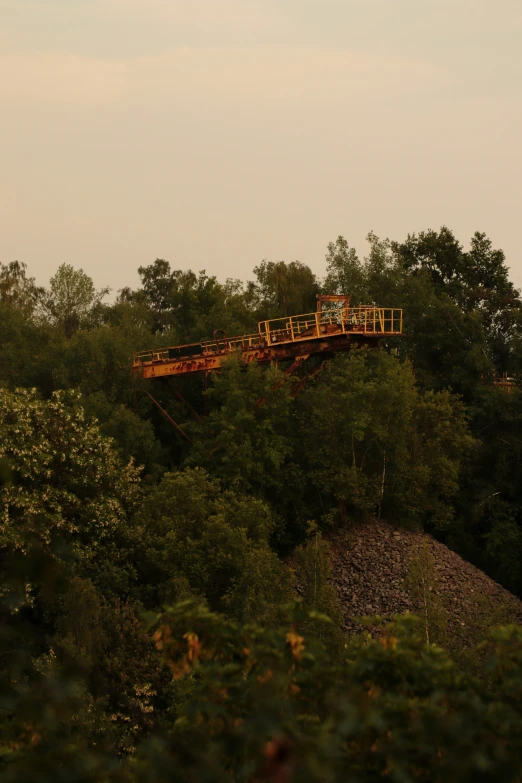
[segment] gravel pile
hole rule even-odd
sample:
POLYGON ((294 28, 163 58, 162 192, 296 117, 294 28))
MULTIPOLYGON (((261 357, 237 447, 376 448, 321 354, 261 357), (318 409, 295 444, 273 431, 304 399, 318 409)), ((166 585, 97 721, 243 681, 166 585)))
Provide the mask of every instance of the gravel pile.
POLYGON ((352 618, 363 615, 379 615, 386 618, 409 611, 421 615, 425 609, 425 595, 433 608, 438 605, 444 616, 448 634, 464 636, 472 642, 478 639, 491 625, 522 622, 522 605, 521 601, 445 546, 423 533, 399 530, 379 521, 371 521, 329 536, 329 542, 332 549, 333 580, 338 592, 344 617, 345 631, 359 633, 362 627, 352 618))

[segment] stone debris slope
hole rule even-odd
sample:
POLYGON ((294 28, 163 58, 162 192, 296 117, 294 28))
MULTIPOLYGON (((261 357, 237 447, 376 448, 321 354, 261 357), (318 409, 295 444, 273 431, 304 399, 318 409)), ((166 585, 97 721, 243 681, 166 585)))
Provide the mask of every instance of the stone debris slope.
POLYGON ((453 643, 468 646, 479 641, 492 625, 522 622, 522 602, 469 563, 443 545, 424 533, 396 529, 383 522, 374 520, 331 535, 329 541, 332 551, 333 581, 338 593, 344 618, 344 628, 349 633, 360 633, 362 628, 353 618, 363 615, 378 615, 391 619, 394 615, 410 611, 424 618, 433 629, 434 640, 440 643, 453 643))

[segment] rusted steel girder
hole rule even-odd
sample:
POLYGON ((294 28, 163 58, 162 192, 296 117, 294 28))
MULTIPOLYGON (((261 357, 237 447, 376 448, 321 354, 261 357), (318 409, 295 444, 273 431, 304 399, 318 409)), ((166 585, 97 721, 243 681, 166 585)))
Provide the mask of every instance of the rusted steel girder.
POLYGON ((301 392, 304 387, 324 369, 325 364, 328 357, 324 355, 321 359, 318 365, 295 383, 292 389, 291 395, 294 399, 301 392))
MULTIPOLYGON (((237 351, 242 361, 247 364, 254 362, 263 364, 313 355, 329 354, 337 352, 347 351, 357 345, 367 345, 378 346, 380 342, 379 338, 387 335, 370 335, 361 333, 330 334, 324 339, 300 340, 299 342, 276 344, 246 348, 237 351)), ((145 379, 153 379, 177 376, 198 375, 221 370, 223 361, 233 353, 227 349, 209 356, 202 355, 176 359, 167 359, 133 368, 135 372, 145 379)))
MULTIPOLYGON (((194 409, 178 390, 171 386, 169 386, 169 389, 176 398, 185 408, 189 414, 196 420, 200 422, 203 420, 202 418, 194 409)), ((168 384, 168 380, 164 382, 168 384)))
MULTIPOLYGON (((301 365, 309 358, 309 354, 305 354, 305 355, 297 357, 291 366, 284 371, 284 375, 288 377, 292 376, 301 365)), ((273 385, 271 391, 272 393, 282 386, 284 379, 281 379, 273 385)), ((265 398, 263 397, 256 401, 256 406, 258 407, 264 404, 265 398)))
POLYGON ((163 415, 173 426, 176 430, 190 445, 194 442, 175 421, 162 407, 154 397, 145 389, 145 392, 151 400, 157 407, 163 415))

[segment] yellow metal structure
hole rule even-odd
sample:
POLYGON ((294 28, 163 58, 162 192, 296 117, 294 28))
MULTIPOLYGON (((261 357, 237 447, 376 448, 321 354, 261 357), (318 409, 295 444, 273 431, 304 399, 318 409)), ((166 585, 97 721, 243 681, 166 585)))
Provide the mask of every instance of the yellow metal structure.
MULTIPOLYGON (((403 314, 401 309, 370 306, 348 307, 348 297, 336 297, 344 302, 344 306, 301 315, 260 321, 257 333, 244 336, 229 338, 225 336, 193 344, 138 352, 134 357, 133 370, 147 379, 205 373, 219 370, 223 359, 231 353, 240 352, 242 360, 248 363, 254 361, 262 363, 348 350, 355 344, 378 344, 380 338, 402 335, 403 314)), ((318 308, 322 307, 324 297, 318 297, 318 308)))

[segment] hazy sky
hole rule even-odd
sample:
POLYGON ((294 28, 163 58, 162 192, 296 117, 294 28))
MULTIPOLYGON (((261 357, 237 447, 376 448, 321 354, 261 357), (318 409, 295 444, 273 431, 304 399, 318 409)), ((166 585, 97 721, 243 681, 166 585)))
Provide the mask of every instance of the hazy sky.
POLYGON ((137 267, 164 256, 177 268, 204 269, 222 279, 231 276, 246 279, 259 260, 302 260, 322 275, 326 244, 342 232, 363 256, 367 231, 398 239, 410 232, 448 225, 466 245, 474 230, 485 231, 506 253, 515 283, 522 286, 521 225, 522 179, 522 0, 80 0, 0 0, 0 261, 24 260, 40 283, 46 283, 59 264, 66 261, 90 273, 98 286, 137 285, 137 267))

